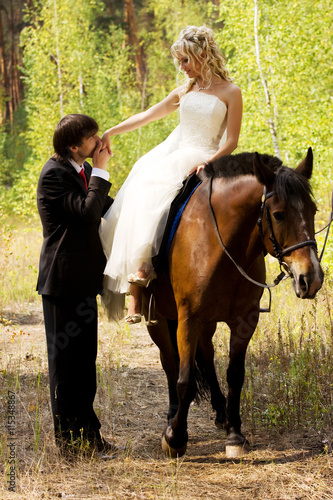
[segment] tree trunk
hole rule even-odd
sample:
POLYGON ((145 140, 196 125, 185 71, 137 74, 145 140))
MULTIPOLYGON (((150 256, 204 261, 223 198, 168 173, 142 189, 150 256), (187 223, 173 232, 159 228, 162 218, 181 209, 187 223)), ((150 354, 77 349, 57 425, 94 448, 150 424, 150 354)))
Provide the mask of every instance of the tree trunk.
POLYGON ((13 77, 14 73, 14 54, 15 50, 14 23, 13 0, 10 0, 10 17, 9 21, 10 39, 10 45, 9 72, 8 85, 7 92, 9 97, 8 104, 9 118, 11 127, 13 126, 14 116, 13 118, 14 108, 14 102, 13 89, 14 81, 13 77))
POLYGON ((105 0, 106 7, 107 7, 110 14, 113 18, 115 16, 116 8, 115 10, 114 0, 105 0))
POLYGON ((21 63, 21 56, 19 40, 22 18, 22 1, 8 0, 4 6, 4 1, 0 0, 0 97, 1 101, 0 106, 0 124, 5 122, 8 118, 12 127, 14 119, 14 112, 18 107, 21 101, 21 96, 23 92, 23 86, 20 78, 19 67, 21 63))
POLYGON ((22 82, 20 76, 19 67, 22 63, 21 59, 20 42, 21 23, 22 21, 22 6, 20 1, 16 6, 15 11, 13 15, 13 23, 15 36, 13 42, 13 90, 12 90, 14 102, 14 109, 17 109, 21 102, 21 96, 23 93, 23 89, 22 82))
POLYGON ((54 0, 54 14, 56 37, 56 57, 53 56, 57 66, 58 77, 59 99, 60 112, 60 116, 62 119, 64 115, 63 102, 62 79, 62 72, 60 60, 59 36, 58 25, 57 8, 57 4, 56 0, 54 0))
POLYGON ((134 52, 135 63, 136 69, 136 79, 140 87, 141 92, 143 90, 147 70, 144 51, 142 46, 139 41, 137 33, 136 17, 135 12, 133 0, 125 0, 124 4, 125 10, 125 15, 124 19, 126 24, 128 27, 128 43, 132 45, 134 52))
POLYGON ((268 84, 262 69, 260 54, 260 46, 258 32, 258 4, 257 0, 254 0, 255 9, 254 24, 255 45, 256 51, 256 56, 257 64, 265 94, 266 103, 268 111, 269 117, 267 120, 272 137, 275 154, 279 159, 281 156, 277 135, 276 122, 274 114, 274 110, 272 105, 271 100, 268 84))
POLYGON ((4 40, 3 29, 2 6, 2 0, 0 3, 0 71, 1 75, 0 88, 0 126, 6 121, 7 115, 7 108, 5 99, 7 91, 7 77, 6 54, 6 50, 4 40))

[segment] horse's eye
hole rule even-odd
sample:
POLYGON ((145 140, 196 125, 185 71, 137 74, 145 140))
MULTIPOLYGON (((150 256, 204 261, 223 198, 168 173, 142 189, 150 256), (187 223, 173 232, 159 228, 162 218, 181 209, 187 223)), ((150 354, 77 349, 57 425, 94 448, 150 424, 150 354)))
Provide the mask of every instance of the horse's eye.
POLYGON ((280 222, 284 220, 284 216, 285 217, 283 212, 280 212, 278 211, 273 213, 273 217, 274 217, 276 221, 280 222))

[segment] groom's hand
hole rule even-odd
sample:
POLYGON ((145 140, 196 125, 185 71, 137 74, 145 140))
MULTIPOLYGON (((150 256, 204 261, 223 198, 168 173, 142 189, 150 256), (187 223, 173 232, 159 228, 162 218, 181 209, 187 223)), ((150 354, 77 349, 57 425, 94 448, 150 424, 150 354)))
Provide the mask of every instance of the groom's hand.
POLYGON ((98 168, 105 170, 106 170, 107 164, 112 154, 110 153, 108 149, 104 147, 102 142, 103 141, 99 140, 94 151, 92 159, 93 167, 98 168))

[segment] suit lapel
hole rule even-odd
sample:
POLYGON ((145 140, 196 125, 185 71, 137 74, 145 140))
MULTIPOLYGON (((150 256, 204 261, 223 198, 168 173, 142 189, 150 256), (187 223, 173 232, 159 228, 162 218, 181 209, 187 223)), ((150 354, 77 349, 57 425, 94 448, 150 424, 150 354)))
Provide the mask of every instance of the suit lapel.
POLYGON ((85 174, 86 176, 88 186, 89 184, 90 178, 91 176, 92 168, 89 163, 85 162, 84 163, 85 174))
MULTIPOLYGON (((62 165, 69 171, 75 181, 77 182, 84 192, 85 193, 87 193, 87 191, 83 180, 70 162, 67 162, 62 165)), ((86 162, 84 162, 85 173, 87 180, 87 184, 89 184, 89 182, 91 174, 91 166, 86 162)))

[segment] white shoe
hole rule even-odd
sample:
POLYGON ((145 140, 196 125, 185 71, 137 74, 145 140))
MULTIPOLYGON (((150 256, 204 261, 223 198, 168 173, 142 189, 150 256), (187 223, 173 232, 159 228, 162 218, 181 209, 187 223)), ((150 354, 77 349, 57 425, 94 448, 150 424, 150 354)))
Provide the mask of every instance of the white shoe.
POLYGON ((139 313, 135 313, 133 314, 128 315, 125 317, 125 321, 130 324, 133 324, 141 322, 141 314, 139 313))
POLYGON ((155 277, 156 279, 156 275, 154 271, 147 276, 148 277, 142 278, 138 277, 137 275, 133 273, 128 275, 128 277, 127 278, 129 283, 132 284, 136 285, 140 287, 146 288, 155 277))

